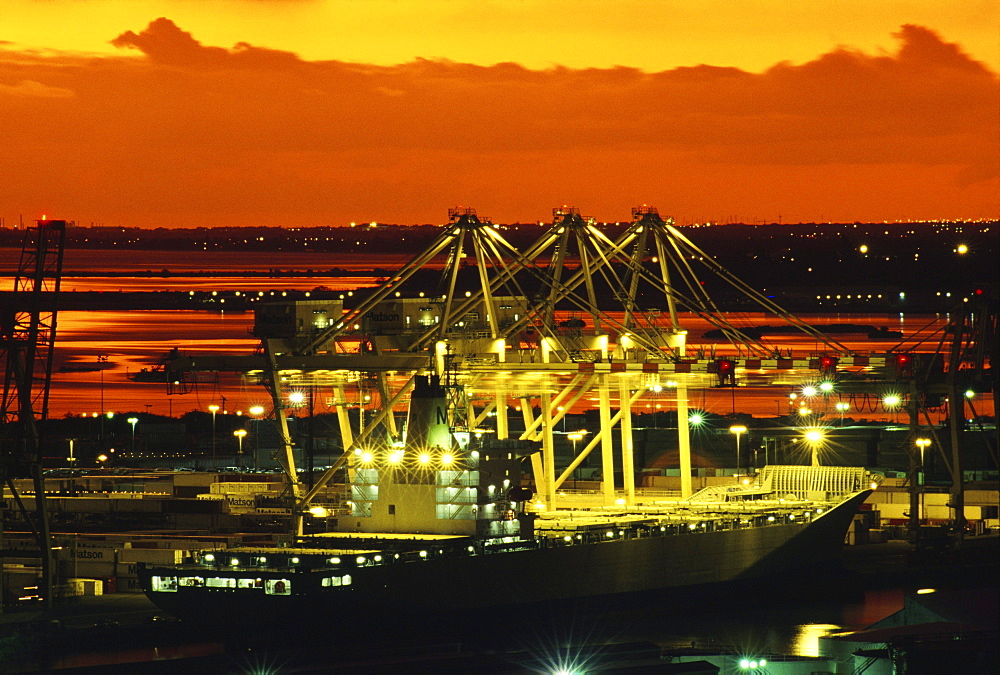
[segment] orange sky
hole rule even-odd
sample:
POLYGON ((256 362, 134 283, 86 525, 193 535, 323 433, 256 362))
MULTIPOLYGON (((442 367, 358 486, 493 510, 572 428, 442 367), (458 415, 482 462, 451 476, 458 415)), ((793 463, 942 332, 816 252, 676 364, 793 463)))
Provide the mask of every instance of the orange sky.
POLYGON ((0 116, 5 149, 0 155, 0 215, 9 224, 46 214, 88 224, 154 226, 269 225, 341 225, 355 221, 443 222, 449 206, 469 205, 501 222, 547 219, 554 205, 570 204, 601 220, 628 219, 630 207, 647 202, 684 222, 706 220, 876 220, 996 217, 1000 212, 1000 115, 998 3, 895 2, 677 2, 669 0, 519 0, 470 2, 437 0, 179 0, 173 1, 5 0, 0 12, 0 116))

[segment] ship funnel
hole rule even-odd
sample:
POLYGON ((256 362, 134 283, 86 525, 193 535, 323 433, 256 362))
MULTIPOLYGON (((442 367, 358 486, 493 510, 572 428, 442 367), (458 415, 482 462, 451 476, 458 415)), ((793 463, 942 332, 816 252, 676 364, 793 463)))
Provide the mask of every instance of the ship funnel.
POLYGON ((406 429, 406 446, 417 451, 436 447, 443 450, 450 450, 452 446, 452 438, 448 416, 446 389, 440 383, 440 378, 435 375, 419 376, 415 377, 414 389, 411 394, 406 429))

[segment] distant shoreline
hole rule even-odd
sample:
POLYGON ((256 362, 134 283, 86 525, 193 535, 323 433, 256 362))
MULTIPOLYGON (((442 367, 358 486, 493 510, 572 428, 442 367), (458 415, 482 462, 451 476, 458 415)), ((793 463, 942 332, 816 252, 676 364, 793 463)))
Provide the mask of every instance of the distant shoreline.
POLYGON ((282 269, 256 270, 193 270, 173 271, 168 269, 123 271, 105 270, 81 270, 63 271, 62 278, 87 277, 102 277, 125 278, 139 277, 143 278, 204 277, 260 277, 264 278, 301 277, 387 277, 393 274, 390 270, 379 268, 371 270, 350 270, 339 268, 327 269, 282 269))

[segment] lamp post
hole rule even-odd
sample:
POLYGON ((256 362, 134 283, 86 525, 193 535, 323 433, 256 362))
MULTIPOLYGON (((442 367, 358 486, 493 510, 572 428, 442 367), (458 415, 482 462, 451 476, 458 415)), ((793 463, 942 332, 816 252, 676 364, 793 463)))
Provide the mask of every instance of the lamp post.
POLYGON ((253 437, 253 467, 255 471, 258 469, 259 434, 259 421, 265 410, 262 406, 257 405, 249 408, 249 412, 252 416, 252 423, 254 432, 253 437))
POLYGON ((243 443, 244 437, 248 434, 247 430, 241 428, 233 431, 233 435, 237 438, 238 444, 239 465, 242 466, 243 443))
POLYGON ((824 439, 824 435, 822 431, 818 429, 810 429, 805 432, 804 438, 809 445, 811 450, 811 466, 819 466, 819 449, 824 439))
POLYGON ((655 383, 648 388, 652 395, 653 407, 651 410, 652 424, 653 428, 656 429, 658 425, 658 419, 657 419, 660 406, 658 402, 658 395, 662 392, 663 388, 660 383, 655 383))
POLYGON ((889 394, 884 396, 882 400, 883 408, 892 412, 893 418, 893 422, 897 421, 898 410, 902 402, 902 397, 896 394, 889 394))
POLYGON ((850 404, 846 402, 840 401, 835 404, 835 409, 839 412, 840 416, 840 426, 843 426, 845 412, 850 409, 850 404))
POLYGON ((740 436, 747 431, 747 427, 742 425, 734 425, 729 428, 731 433, 735 434, 736 438, 736 463, 737 475, 739 475, 741 470, 740 449, 740 436))
POLYGON ((220 408, 220 406, 216 404, 212 404, 208 406, 208 408, 212 415, 212 431, 211 444, 212 470, 215 470, 216 466, 216 416, 220 408))
MULTIPOLYGON (((99 440, 102 447, 104 443, 105 419, 110 420, 114 419, 115 413, 112 411, 105 411, 100 416, 100 433, 99 440)), ((102 405, 103 407, 103 400, 102 405)))
POLYGON ((134 458, 136 450, 135 441, 135 428, 138 421, 139 421, 137 417, 131 417, 126 420, 131 426, 131 450, 134 458))
POLYGON ((920 456, 920 461, 918 469, 918 483, 922 485, 924 481, 924 476, 925 454, 926 448, 933 442, 928 438, 923 437, 915 439, 915 445, 919 448, 920 456))
MULTIPOLYGON (((566 437, 572 442, 574 460, 575 462, 577 451, 577 445, 578 441, 582 440, 588 432, 585 430, 578 430, 567 433, 566 437)), ((574 487, 575 489, 579 468, 579 464, 574 471, 574 487)))

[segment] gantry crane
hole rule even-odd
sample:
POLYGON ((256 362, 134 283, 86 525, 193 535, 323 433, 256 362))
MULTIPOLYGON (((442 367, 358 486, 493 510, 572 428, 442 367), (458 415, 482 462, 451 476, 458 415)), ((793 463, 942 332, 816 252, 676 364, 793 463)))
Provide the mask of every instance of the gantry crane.
POLYGON ((845 346, 805 324, 744 283, 694 245, 652 207, 635 208, 631 224, 614 240, 572 207, 554 209, 552 224, 523 252, 508 242, 500 229, 468 207, 449 211, 449 222, 433 242, 371 293, 346 310, 341 301, 308 301, 296 306, 260 307, 255 332, 262 339, 262 353, 251 357, 178 357, 168 367, 173 372, 214 370, 255 374, 270 389, 275 418, 284 441, 278 457, 290 480, 289 490, 300 515, 345 464, 350 466, 355 448, 398 445, 401 435, 392 412, 405 401, 419 373, 433 374, 460 394, 453 397, 453 430, 472 434, 490 415, 499 441, 510 437, 509 409, 520 406, 525 428, 520 439, 539 443, 542 451, 531 456, 539 499, 554 508, 559 487, 592 450, 600 448, 606 504, 618 499, 614 483, 613 432, 620 429, 625 501, 631 504, 636 494, 631 461, 631 409, 649 389, 664 380, 672 384, 678 409, 683 494, 691 494, 690 448, 686 424, 687 388, 698 383, 734 384, 736 368, 765 372, 807 371, 820 367, 817 358, 787 357, 738 330, 704 292, 698 275, 707 273, 723 279, 757 304, 803 331, 834 356, 832 368, 881 367, 885 359, 855 356, 845 346), (285 420, 286 392, 295 387, 331 387, 345 452, 307 491, 298 480, 291 440, 285 420), (553 431, 570 409, 588 398, 597 400, 601 423, 568 467, 556 468, 553 431), (693 312, 727 334, 736 356, 725 360, 687 353, 678 311, 693 312), (355 432, 348 420, 349 386, 370 388, 379 404, 355 432), (434 289, 409 283, 431 264, 441 265, 440 283, 434 289), (589 318, 557 321, 556 311, 589 318), (654 319, 667 311, 667 325, 654 319))
MULTIPOLYGON (((904 442, 909 459, 908 486, 910 495, 909 530, 915 538, 920 525, 920 474, 924 471, 927 447, 931 447, 946 468, 951 481, 951 520, 956 539, 960 542, 966 526, 965 510, 963 453, 969 418, 978 424, 974 398, 978 393, 992 393, 994 420, 998 415, 997 381, 990 368, 998 354, 996 285, 979 284, 951 308, 934 352, 919 352, 903 343, 895 346, 896 357, 894 368, 897 379, 906 386, 909 431, 904 442), (941 407, 946 402, 948 411, 947 438, 942 438, 930 417, 930 410, 941 407)), ((994 466, 998 466, 996 435, 980 434, 994 466)))

